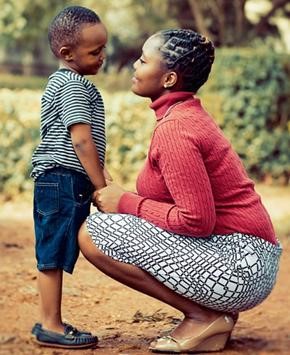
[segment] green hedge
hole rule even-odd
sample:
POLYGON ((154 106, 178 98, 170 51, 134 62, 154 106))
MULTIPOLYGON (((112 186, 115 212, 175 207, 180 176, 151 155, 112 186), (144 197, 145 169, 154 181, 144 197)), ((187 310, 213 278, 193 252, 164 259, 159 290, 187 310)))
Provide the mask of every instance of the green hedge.
MULTIPOLYGON (((32 181, 29 177, 31 169, 31 155, 39 141, 39 130, 40 92, 28 90, 15 90, 1 89, 0 94, 0 102, 6 103, 0 109, 0 196, 5 199, 12 199, 20 193, 26 193, 30 195, 32 187, 32 181)), ((136 177, 146 156, 148 144, 155 120, 153 113, 148 107, 149 102, 127 91, 110 94, 103 90, 107 119, 107 138, 108 142, 107 159, 107 166, 114 179, 129 189, 134 189, 136 177)))
POLYGON ((20 193, 31 191, 31 179, 28 177, 31 169, 30 161, 32 152, 36 146, 39 138, 39 124, 38 115, 40 94, 26 90, 13 92, 6 89, 0 90, 0 101, 2 105, 0 108, 0 192, 6 200, 16 196, 20 193))
MULTIPOLYGON (((290 109, 290 65, 289 56, 283 55, 264 49, 225 49, 218 51, 213 73, 208 84, 209 95, 218 107, 214 107, 216 118, 224 132, 230 139, 234 147, 242 159, 248 171, 252 176, 261 181, 274 179, 282 183, 289 183, 290 171, 290 123, 289 119, 290 109), (215 95, 220 97, 215 101, 215 95)), ((212 103, 208 101, 208 107, 212 103)), ((205 91, 204 96, 208 96, 205 91)))
MULTIPOLYGON (((199 93, 206 109, 212 114, 224 131, 241 157, 250 175, 257 180, 289 185, 290 166, 289 77, 289 65, 285 56, 259 50, 248 50, 232 49, 218 51, 214 69, 209 81, 199 93)), ((38 142, 39 118, 41 91, 0 89, 0 194, 6 198, 12 198, 20 192, 31 192, 32 182, 29 177, 31 154, 38 142)), ((134 182, 146 156, 148 144, 155 121, 153 113, 148 107, 149 102, 127 91, 117 92, 102 90, 106 107, 108 144, 107 165, 114 178, 128 188, 134 188, 134 182)))

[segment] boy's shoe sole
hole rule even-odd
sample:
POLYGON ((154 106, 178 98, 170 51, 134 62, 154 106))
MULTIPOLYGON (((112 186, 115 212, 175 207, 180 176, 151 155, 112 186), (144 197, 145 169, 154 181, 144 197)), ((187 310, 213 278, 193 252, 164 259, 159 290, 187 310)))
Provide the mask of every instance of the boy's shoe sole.
MULTIPOLYGON (((32 335, 36 336, 36 334, 40 331, 38 330, 42 330, 42 324, 40 323, 35 323, 31 331, 32 335)), ((92 335, 92 333, 87 331, 79 330, 77 329, 78 332, 83 335, 92 335)), ((69 326, 75 329, 73 326, 67 323, 63 323, 64 326, 69 326)))
POLYGON ((34 339, 34 342, 41 346, 57 348, 70 349, 82 349, 95 348, 97 347, 97 343, 93 344, 91 343, 79 345, 71 345, 73 344, 68 345, 56 343, 50 343, 38 341, 37 339, 34 339))

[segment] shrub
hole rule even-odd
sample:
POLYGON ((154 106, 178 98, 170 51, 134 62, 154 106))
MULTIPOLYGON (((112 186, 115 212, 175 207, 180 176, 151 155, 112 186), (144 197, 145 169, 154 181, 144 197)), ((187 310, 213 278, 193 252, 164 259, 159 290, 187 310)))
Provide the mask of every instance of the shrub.
MULTIPOLYGON (((244 162, 247 170, 253 178, 259 181, 277 182, 281 184, 289 183, 290 167, 290 132, 289 114, 290 110, 289 95, 289 65, 284 56, 260 50, 231 50, 219 50, 214 69, 209 81, 199 93, 205 107, 217 121, 244 162)), ((31 191, 32 182, 29 176, 31 169, 30 163, 32 153, 39 140, 39 119, 41 91, 0 89, 0 193, 6 198, 11 198, 20 192, 31 191)), ((134 189, 136 177, 145 159, 152 130, 155 123, 154 113, 148 107, 148 101, 135 95, 128 91, 117 92, 101 90, 104 97, 107 119, 107 134, 108 140, 107 161, 108 169, 116 180, 129 189, 134 189)), ((109 87, 113 87, 113 79, 109 78, 109 87)))
POLYGON ((107 138, 108 143, 107 158, 107 164, 110 172, 116 180, 121 182, 126 188, 135 189, 135 182, 137 175, 143 164, 147 154, 148 146, 153 127, 156 121, 152 110, 150 110, 148 101, 129 92, 120 92, 113 95, 104 94, 107 119, 107 138))
MULTIPOLYGON (((230 139, 234 147, 244 162, 247 170, 252 176, 261 181, 275 179, 282 183, 289 183, 290 173, 290 123, 289 119, 290 107, 290 87, 289 83, 290 75, 289 56, 279 54, 265 50, 241 49, 224 49, 218 51, 215 66, 207 89, 213 97, 218 95, 219 99, 215 101, 215 116, 224 132, 230 139)), ((207 100, 208 106, 211 107, 211 103, 207 100)))
MULTIPOLYGON (((0 194, 6 199, 10 199, 22 192, 31 192, 33 180, 29 177, 31 169, 31 156, 39 141, 39 120, 41 92, 26 90, 19 90, 13 91, 4 88, 0 92, 0 101, 5 104, 0 109, 0 194)), ((128 92, 122 92, 111 94, 103 91, 107 117, 107 135, 108 139, 107 162, 109 171, 115 179, 129 189, 134 189, 136 176, 146 156, 150 136, 155 120, 153 113, 148 107, 148 102, 128 92)))
POLYGON ((20 193, 31 191, 31 182, 29 176, 31 168, 30 162, 31 158, 31 154, 38 141, 39 131, 39 123, 36 118, 38 115, 38 106, 39 94, 27 90, 15 92, 5 89, 1 91, 0 100, 3 104, 0 110, 1 119, 0 120, 0 192, 7 199, 11 198, 20 193))

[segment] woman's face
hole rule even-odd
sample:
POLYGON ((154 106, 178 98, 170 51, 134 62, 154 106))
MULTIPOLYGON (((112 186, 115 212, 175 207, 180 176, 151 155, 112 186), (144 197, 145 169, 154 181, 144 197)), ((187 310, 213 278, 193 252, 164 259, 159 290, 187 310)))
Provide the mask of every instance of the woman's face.
POLYGON ((165 93, 166 89, 164 87, 165 80, 168 70, 163 62, 159 48, 163 43, 162 37, 158 36, 152 36, 144 43, 141 57, 135 62, 133 66, 135 70, 131 88, 134 93, 140 96, 149 97, 153 101, 165 93))

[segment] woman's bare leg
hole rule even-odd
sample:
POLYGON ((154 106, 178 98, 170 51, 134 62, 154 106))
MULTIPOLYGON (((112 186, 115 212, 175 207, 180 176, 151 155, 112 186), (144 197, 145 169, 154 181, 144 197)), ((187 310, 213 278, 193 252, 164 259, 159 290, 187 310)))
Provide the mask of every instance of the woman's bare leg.
POLYGON ((81 228, 79 234, 79 242, 80 248, 83 254, 94 266, 107 275, 116 280, 134 289, 161 301, 169 305, 183 313, 185 317, 182 323, 176 328, 172 334, 176 337, 184 337, 197 328, 201 330, 209 323, 219 317, 221 313, 205 308, 182 296, 176 293, 158 281, 149 274, 136 266, 117 261, 107 256, 96 247, 86 229, 85 222, 81 228))

